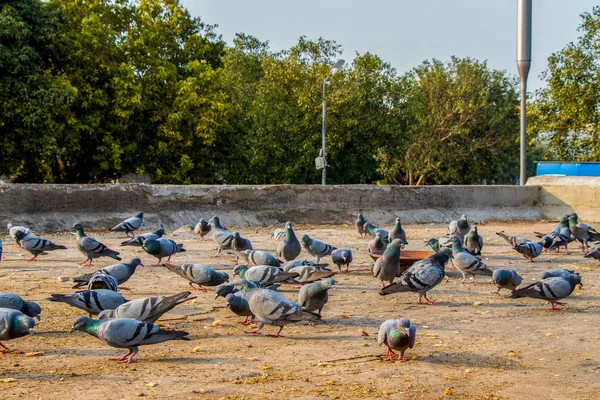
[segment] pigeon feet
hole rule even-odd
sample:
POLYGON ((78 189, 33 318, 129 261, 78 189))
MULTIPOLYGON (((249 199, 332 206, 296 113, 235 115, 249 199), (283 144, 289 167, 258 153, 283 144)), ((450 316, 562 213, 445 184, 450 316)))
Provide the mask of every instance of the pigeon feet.
POLYGON ((315 326, 315 323, 312 321, 310 321, 306 320, 305 323, 305 325, 311 326, 315 326))
POLYGON ((566 303, 557 301, 551 304, 551 309, 549 310, 560 310, 555 306, 558 305, 566 305, 566 303))
POLYGON ((260 334, 259 330, 255 329, 254 330, 248 331, 244 331, 245 334, 260 334))
POLYGON ((389 347, 386 352, 384 360, 388 360, 393 361, 393 356, 397 355, 395 354, 389 347))
POLYGON ((500 294, 499 289, 496 291, 491 292, 491 294, 495 294, 499 296, 500 296, 500 294))
POLYGON ((425 303, 422 302, 421 297, 419 299, 418 304, 428 304, 432 305, 437 303, 436 302, 428 299, 426 296, 423 296, 424 300, 425 298, 425 303))
POLYGON ((238 322, 241 324, 247 326, 251 324, 252 322, 251 318, 249 317, 247 317, 243 320, 245 321, 238 322))
POLYGON ((118 361, 116 362, 125 363, 131 363, 136 353, 132 351, 128 351, 127 353, 120 357, 114 358, 109 358, 109 360, 118 361))
POLYGON ((27 259, 25 260, 28 261, 33 261, 35 260, 37 256, 33 256, 27 259))
POLYGON ((0 348, 1 346, 0 353, 1 354, 7 353, 12 351, 11 350, 3 344, 0 341, 0 348))
POLYGON ((283 328, 283 327, 282 325, 276 334, 268 334, 265 336, 271 337, 275 337, 273 338, 280 337, 284 337, 281 335, 280 334, 283 328))

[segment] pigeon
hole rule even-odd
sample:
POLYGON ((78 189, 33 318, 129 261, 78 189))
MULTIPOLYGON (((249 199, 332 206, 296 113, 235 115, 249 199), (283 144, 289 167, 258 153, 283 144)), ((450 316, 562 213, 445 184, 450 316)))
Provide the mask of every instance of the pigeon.
POLYGON ((439 251, 440 247, 440 244, 438 239, 434 238, 430 238, 424 243, 427 245, 431 247, 434 252, 435 252, 439 251))
POLYGON ((296 259, 301 252, 302 247, 295 234, 293 230, 293 226, 292 222, 287 221, 285 227, 285 235, 282 239, 277 246, 276 254, 279 259, 285 261, 290 261, 296 259))
POLYGON ((570 216, 566 215, 561 218, 559 225, 559 231, 553 238, 553 242, 549 249, 557 251, 555 252, 560 252, 560 247, 565 247, 565 251, 568 256, 568 244, 575 240, 575 237, 571 233, 569 226, 569 217, 570 216))
POLYGON ((274 230, 270 237, 277 241, 281 240, 285 235, 285 229, 277 228, 278 229, 274 229, 274 230))
POLYGON ((212 227, 209 223, 205 218, 201 218, 197 224, 195 226, 193 230, 195 234, 199 235, 202 241, 204 238, 208 233, 210 233, 212 227))
POLYGON ((562 305, 566 303, 558 302, 572 293, 576 285, 581 284, 581 276, 572 274, 566 277, 550 277, 517 290, 514 290, 509 297, 512 298, 517 298, 528 297, 545 300, 551 303, 551 310, 556 310, 555 304, 562 305))
POLYGON ((238 265, 233 269, 234 276, 238 276, 242 279, 258 283, 262 286, 270 285, 274 283, 283 282, 291 278, 296 278, 299 274, 296 272, 283 272, 280 268, 269 266, 257 266, 249 268, 243 265, 238 265))
POLYGON ((248 302, 245 297, 243 297, 240 292, 236 292, 241 295, 237 295, 233 293, 228 293, 225 297, 227 304, 227 308, 228 308, 237 315, 245 317, 244 321, 240 322, 241 324, 246 325, 251 324, 254 318, 254 315, 250 309, 248 302))
POLYGON ((532 242, 530 239, 522 237, 516 236, 509 236, 502 232, 496 232, 497 235, 504 239, 507 243, 513 247, 519 246, 520 245, 524 243, 532 242))
POLYGON ((462 215, 459 220, 454 220, 449 223, 448 230, 448 235, 453 235, 464 236, 468 234, 470 230, 470 226, 468 221, 466 215, 462 215))
POLYGON ((573 270, 564 269, 560 269, 562 270, 556 270, 546 271, 542 273, 542 280, 547 278, 554 277, 561 277, 565 278, 571 275, 580 275, 573 270))
POLYGON ((69 333, 71 333, 77 330, 87 333, 100 339, 112 347, 128 349, 128 352, 120 358, 112 359, 119 362, 130 363, 138 352, 138 346, 160 343, 171 340, 191 340, 185 336, 190 334, 184 331, 164 330, 158 326, 151 323, 146 323, 130 318, 120 318, 101 320, 95 320, 84 316, 80 316, 75 319, 69 333))
POLYGON ((211 228, 213 240, 217 245, 217 252, 215 255, 215 257, 219 256, 223 250, 232 250, 232 243, 234 239, 234 235, 221 226, 219 216, 215 216, 209 220, 210 225, 211 223, 211 228))
POLYGON ((586 253, 589 249, 589 242, 591 241, 595 242, 600 240, 600 233, 590 226, 582 223, 578 223, 578 216, 575 212, 568 217, 569 224, 569 228, 571 233, 575 238, 578 241, 582 244, 582 250, 586 253))
POLYGON ((7 292, 0 292, 0 308, 5 308, 17 310, 31 317, 37 318, 39 322, 42 309, 38 304, 32 301, 26 301, 17 295, 7 292))
POLYGON ((291 322, 306 321, 315 321, 321 319, 319 315, 308 310, 288 299, 276 291, 256 287, 250 283, 244 279, 236 285, 248 302, 251 311, 259 322, 255 330, 244 332, 250 334, 258 334, 260 330, 266 324, 272 325, 281 327, 275 335, 266 335, 273 337, 279 337, 284 325, 291 322))
POLYGON ((235 253, 245 261, 246 261, 247 265, 254 265, 252 266, 261 265, 267 265, 279 267, 280 263, 277 261, 276 257, 265 251, 255 250, 246 250, 235 253))
POLYGON ((20 241, 17 239, 16 234, 17 232, 21 231, 28 235, 33 233, 33 231, 29 228, 22 226, 15 226, 11 224, 13 223, 9 223, 8 222, 7 227, 9 234, 13 239, 16 242, 17 246, 21 247, 20 241))
POLYGON ((472 283, 475 283, 475 275, 493 276, 493 272, 487 267, 487 265, 473 255, 467 252, 460 244, 460 240, 455 240, 452 248, 453 256, 453 264, 461 273, 463 278, 461 283, 465 284, 466 274, 471 275, 472 283))
POLYGON ((207 290, 204 286, 217 286, 229 281, 229 275, 224 272, 217 272, 212 268, 207 266, 196 264, 173 265, 166 262, 163 266, 180 276, 189 281, 190 287, 194 290, 200 290, 206 292, 207 290), (195 283, 199 288, 194 287, 195 283))
POLYGON ((378 345, 386 344, 387 348, 385 360, 392 360, 394 355, 397 355, 392 350, 396 350, 400 352, 398 359, 399 361, 403 359, 404 352, 409 348, 414 348, 416 333, 416 328, 406 317, 399 320, 386 320, 381 325, 378 332, 378 345))
POLYGON ((322 265, 327 265, 325 264, 316 264, 313 262, 309 260, 291 260, 293 261, 288 261, 281 265, 281 269, 285 272, 287 272, 292 268, 299 266, 314 266, 318 268, 322 265))
POLYGON ((299 276, 293 277, 294 281, 302 284, 314 282, 319 280, 323 278, 329 277, 335 274, 335 272, 320 270, 313 266, 299 266, 291 268, 286 272, 291 273, 297 273, 299 276))
POLYGON ((438 239, 439 245, 442 247, 451 248, 453 245, 454 240, 457 239, 461 242, 461 246, 464 246, 464 239, 466 239, 462 236, 456 235, 451 235, 449 236, 443 236, 438 239))
POLYGON ((248 239, 241 237, 239 232, 235 232, 233 240, 232 245, 233 250, 238 251, 252 250, 253 248, 251 243, 248 239))
POLYGON ((384 281, 389 281, 391 285, 400 271, 400 256, 402 244, 401 239, 394 239, 389 245, 382 256, 375 261, 371 271, 374 277, 378 278, 382 282, 381 289, 385 287, 384 281))
POLYGON ((143 212, 139 212, 133 217, 131 217, 123 221, 112 228, 108 231, 115 232, 125 232, 129 238, 129 233, 132 233, 140 227, 143 221, 143 212))
POLYGON ((368 253, 370 257, 374 260, 376 260, 383 255, 387 247, 387 241, 383 240, 380 232, 377 232, 372 240, 368 243, 368 253))
POLYGON ((543 249, 542 242, 526 242, 512 248, 522 255, 531 262, 533 262, 533 258, 537 257, 541 254, 543 249))
MULTIPOLYGON (((240 281, 236 281, 227 284, 223 284, 217 287, 215 291, 215 299, 222 297, 226 298, 227 294, 234 293, 240 293, 238 289, 234 286, 240 281)), ((248 282, 256 287, 262 287, 271 290, 277 291, 281 284, 274 284, 266 286, 262 286, 256 282, 246 281, 248 282)))
POLYGON ((403 245, 407 245, 408 244, 407 240, 406 233, 402 227, 400 217, 396 217, 395 222, 395 224, 391 230, 389 232, 388 241, 390 244, 392 240, 396 239, 400 239, 403 243, 403 245))
POLYGON ((17 231, 16 236, 17 240, 21 243, 21 247, 33 255, 29 259, 28 257, 27 261, 34 261, 38 255, 47 255, 46 251, 50 251, 63 249, 67 249, 67 247, 53 243, 52 241, 35 236, 27 234, 22 231, 17 231))
POLYGON ((397 282, 387 286, 378 293, 383 296, 398 292, 404 292, 409 291, 418 292, 419 296, 418 304, 422 304, 422 298, 424 298, 428 304, 434 304, 435 302, 428 299, 426 293, 443 281, 445 274, 445 265, 449 259, 453 258, 451 249, 444 248, 434 254, 428 257, 415 263, 403 273, 397 282))
POLYGON ((588 251, 584 256, 584 258, 592 258, 596 260, 598 260, 599 264, 597 265, 600 266, 600 243, 598 244, 596 244, 595 247, 588 251))
POLYGON ((310 254, 316 257, 316 262, 319 263, 321 257, 332 254, 332 251, 337 248, 327 244, 315 239, 310 238, 307 234, 303 234, 301 238, 302 247, 310 254))
POLYGON ((380 233, 381 239, 387 243, 388 241, 389 232, 386 230, 382 228, 376 226, 369 222, 366 222, 363 228, 366 234, 368 234, 372 237, 376 237, 374 236, 378 233, 380 233))
POLYGON ((349 264, 353 261, 352 252, 350 249, 335 249, 331 255, 333 263, 338 266, 340 274, 342 265, 346 265, 345 273, 349 272, 349 264))
POLYGON ((322 310, 327 302, 328 300, 328 290, 335 286, 335 281, 331 278, 327 278, 327 279, 302 286, 298 294, 298 303, 307 310, 312 312, 317 311, 317 314, 321 317, 322 310))
POLYGON ((87 290, 102 289, 111 290, 117 293, 118 289, 118 283, 117 279, 112 276, 105 274, 101 273, 93 276, 90 278, 87 284, 87 290))
POLYGON ((95 239, 91 237, 86 236, 83 227, 80 223, 73 224, 72 230, 76 235, 76 246, 79 251, 87 257, 85 261, 79 264, 82 265, 86 265, 91 266, 93 258, 98 258, 104 256, 120 261, 122 260, 118 255, 121 253, 110 249, 106 246, 95 239))
POLYGON ((95 315, 106 309, 113 310, 122 304, 128 302, 119 294, 111 290, 101 289, 96 289, 94 290, 87 290, 81 291, 71 294, 52 294, 48 301, 62 302, 85 311, 91 314, 95 315))
POLYGON ((146 298, 142 298, 130 301, 119 306, 113 310, 105 310, 99 313, 98 319, 123 318, 131 318, 142 322, 153 323, 159 319, 163 315, 178 305, 195 298, 190 296, 191 292, 187 291, 169 296, 155 296, 146 298))
POLYGON ((74 289, 85 286, 89 283, 90 279, 96 275, 103 274, 109 275, 115 278, 118 284, 122 284, 129 280, 136 270, 137 266, 144 266, 140 258, 134 258, 128 263, 122 263, 111 265, 88 274, 83 275, 73 278, 73 282, 77 282, 72 288, 74 289))
POLYGON ((0 354, 10 352, 9 348, 2 344, 2 341, 10 340, 25 336, 34 333, 35 321, 31 317, 24 314, 20 311, 10 308, 0 308, 0 354))
POLYGON ((162 238, 165 233, 165 231, 162 227, 153 232, 140 235, 135 235, 132 239, 125 241, 120 244, 121 246, 125 246, 142 247, 145 240, 152 239, 157 239, 162 238))
POLYGON ((361 238, 362 238, 365 233, 364 226, 368 221, 364 218, 363 212, 359 212, 358 215, 357 219, 355 221, 355 226, 361 238))
POLYGON ((498 269, 493 272, 492 279, 493 282, 496 286, 497 290, 490 293, 500 295, 499 291, 503 288, 505 289, 514 290, 522 283, 522 277, 513 269, 498 269))
POLYGON ((464 245, 469 252, 474 255, 481 256, 481 250, 483 246, 483 239, 479 234, 478 236, 477 226, 473 225, 470 231, 465 237, 464 245))
POLYGON ((170 262, 171 256, 177 253, 183 252, 187 251, 183 248, 183 244, 179 244, 172 240, 164 238, 157 239, 150 239, 145 241, 142 246, 145 252, 157 258, 158 258, 158 262, 152 266, 158 266, 161 262, 162 258, 167 257, 167 262, 170 262))

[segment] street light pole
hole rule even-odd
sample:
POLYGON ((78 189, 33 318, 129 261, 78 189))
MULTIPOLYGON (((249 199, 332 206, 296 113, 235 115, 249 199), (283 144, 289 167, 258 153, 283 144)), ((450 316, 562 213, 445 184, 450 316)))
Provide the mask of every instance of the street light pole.
POLYGON ((531 38, 532 34, 531 30, 532 22, 532 0, 518 0, 518 7, 517 26, 518 30, 517 47, 517 64, 521 80, 521 99, 520 122, 520 185, 525 185, 527 180, 526 165, 526 151, 527 147, 526 128, 526 111, 527 89, 527 81, 531 63, 531 38))
POLYGON ((337 72, 345 65, 345 61, 341 59, 336 62, 336 63, 331 69, 329 73, 323 82, 322 105, 322 147, 320 156, 322 164, 322 186, 326 185, 326 167, 327 169, 326 152, 325 148, 326 146, 326 85, 330 76, 331 76, 337 72))

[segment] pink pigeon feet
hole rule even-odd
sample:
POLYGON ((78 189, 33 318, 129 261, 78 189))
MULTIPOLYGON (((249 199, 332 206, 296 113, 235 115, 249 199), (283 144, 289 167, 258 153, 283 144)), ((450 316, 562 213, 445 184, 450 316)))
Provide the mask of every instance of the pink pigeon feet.
POLYGON ((424 294, 423 298, 425 299, 426 303, 423 303, 421 299, 421 297, 419 297, 419 300, 417 304, 428 304, 432 305, 437 303, 434 301, 429 300, 424 294))
POLYGON ((265 336, 271 337, 275 337, 273 338, 280 337, 284 337, 281 335, 280 334, 283 328, 283 327, 282 325, 276 334, 268 334, 265 336))
POLYGON ((556 308, 556 305, 566 305, 567 303, 556 301, 551 304, 551 310, 558 310, 560 309, 556 308))
POLYGON ((393 361, 393 356, 397 355, 395 354, 389 347, 386 352, 384 360, 388 360, 393 361))
POLYGON ((1 346, 0 353, 1 354, 7 353, 12 351, 11 350, 3 344, 0 341, 0 348, 1 346))
POLYGON ((116 358, 110 358, 110 360, 116 361, 122 363, 131 363, 136 354, 136 353, 130 350, 124 355, 120 357, 116 358))
POLYGON ((251 324, 252 322, 251 318, 248 316, 243 320, 245 321, 238 322, 241 324, 247 326, 251 324))

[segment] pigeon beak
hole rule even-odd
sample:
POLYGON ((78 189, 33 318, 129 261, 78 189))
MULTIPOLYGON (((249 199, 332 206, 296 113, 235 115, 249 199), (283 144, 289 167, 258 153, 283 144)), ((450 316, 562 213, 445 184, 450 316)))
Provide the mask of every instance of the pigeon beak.
POLYGON ((29 334, 32 335, 34 334, 34 329, 32 328, 29 329, 29 334))
POLYGON ((75 328, 73 327, 69 330, 69 334, 72 334, 75 330, 75 328))
POLYGON ((227 308, 230 308, 230 304, 228 302, 226 305, 227 308))
POLYGON ((220 296, 218 294, 215 294, 215 299, 216 299, 220 296))
POLYGON ((145 265, 141 263, 138 265, 144 267, 145 265))
POLYGON ((40 315, 36 315, 35 318, 39 321, 41 321, 41 319, 40 315))

